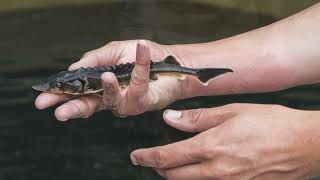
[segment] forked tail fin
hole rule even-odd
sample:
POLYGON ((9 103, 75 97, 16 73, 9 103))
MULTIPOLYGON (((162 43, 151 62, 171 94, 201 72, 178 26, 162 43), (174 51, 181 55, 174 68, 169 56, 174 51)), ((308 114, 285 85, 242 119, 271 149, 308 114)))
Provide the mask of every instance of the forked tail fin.
POLYGON ((234 71, 230 69, 220 68, 206 68, 202 69, 199 69, 198 74, 197 72, 198 78, 203 84, 207 85, 209 81, 210 80, 216 77, 229 72, 233 72, 234 71))

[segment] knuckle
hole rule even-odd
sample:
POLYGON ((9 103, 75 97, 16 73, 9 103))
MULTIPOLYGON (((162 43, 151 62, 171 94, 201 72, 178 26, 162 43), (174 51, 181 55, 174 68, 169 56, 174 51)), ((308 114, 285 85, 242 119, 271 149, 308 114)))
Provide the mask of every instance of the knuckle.
POLYGON ((136 85, 140 85, 148 83, 148 79, 144 76, 143 76, 136 72, 135 71, 132 75, 131 82, 136 85))
POLYGON ((227 110, 222 110, 218 108, 218 109, 215 110, 214 114, 211 114, 212 121, 215 123, 212 125, 216 126, 222 123, 227 120, 231 119, 237 116, 237 113, 233 111, 227 110))
POLYGON ((167 164, 166 165, 167 161, 167 158, 165 154, 167 154, 162 150, 158 150, 154 152, 154 159, 155 165, 156 167, 162 169, 160 168, 165 168, 167 164))
POLYGON ((114 86, 110 85, 109 87, 109 85, 104 89, 103 102, 107 105, 117 105, 119 100, 119 94, 116 90, 114 86))
POLYGON ((75 100, 67 102, 72 105, 77 109, 77 113, 79 118, 87 118, 90 116, 87 114, 90 114, 86 111, 88 111, 88 107, 86 107, 86 104, 81 101, 77 99, 75 100))
POLYGON ((74 107, 75 107, 77 115, 81 117, 82 115, 81 107, 76 103, 75 104, 75 99, 74 101, 70 101, 66 103, 66 105, 70 105, 74 107))
POLYGON ((86 52, 83 56, 83 58, 90 58, 97 59, 97 61, 100 57, 99 51, 95 50, 91 50, 93 51, 86 52))
POLYGON ((206 144, 205 144, 199 148, 199 154, 201 154, 202 158, 205 160, 209 160, 215 157, 217 153, 216 150, 211 147, 210 147, 206 144))
MULTIPOLYGON (((200 121, 204 119, 205 113, 206 110, 201 108, 200 109, 196 109, 192 110, 188 113, 191 113, 189 114, 191 119, 190 118, 190 123, 194 125, 198 124, 200 121)), ((195 127, 196 129, 196 126, 195 127)))
POLYGON ((89 51, 85 53, 84 52, 83 57, 87 57, 92 55, 93 53, 93 51, 89 51))
POLYGON ((114 46, 120 44, 120 41, 112 41, 108 43, 107 42, 106 46, 114 46))

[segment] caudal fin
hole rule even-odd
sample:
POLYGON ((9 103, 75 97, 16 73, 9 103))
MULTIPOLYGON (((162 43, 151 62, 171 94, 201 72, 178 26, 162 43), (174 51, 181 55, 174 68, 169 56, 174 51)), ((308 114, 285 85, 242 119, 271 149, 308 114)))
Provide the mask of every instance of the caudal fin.
POLYGON ((198 78, 203 84, 207 85, 209 81, 210 80, 216 77, 226 73, 233 72, 233 70, 229 69, 221 68, 217 69, 219 68, 207 68, 203 69, 199 69, 198 73, 196 74, 198 74, 198 78))

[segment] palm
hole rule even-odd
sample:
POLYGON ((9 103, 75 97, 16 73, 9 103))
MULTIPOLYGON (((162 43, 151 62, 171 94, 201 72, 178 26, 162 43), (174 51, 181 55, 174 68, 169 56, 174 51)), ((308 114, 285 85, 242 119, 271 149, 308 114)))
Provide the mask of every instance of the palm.
MULTIPOLYGON (((150 83, 146 97, 145 104, 144 108, 137 109, 136 105, 135 107, 127 106, 127 99, 122 98, 120 102, 120 108, 125 108, 129 111, 131 115, 139 114, 146 111, 158 109, 162 108, 175 101, 177 97, 179 97, 178 93, 179 83, 177 79, 169 77, 162 77, 155 81, 150 83)), ((114 43, 110 51, 116 53, 111 53, 105 54, 107 59, 112 61, 103 61, 98 65, 118 64, 135 61, 136 57, 136 50, 137 40, 132 41, 118 42, 114 43)), ((159 61, 163 59, 169 55, 164 47, 152 42, 149 42, 150 52, 150 59, 153 61, 159 61)), ((126 97, 128 88, 121 90, 121 97, 126 97)))

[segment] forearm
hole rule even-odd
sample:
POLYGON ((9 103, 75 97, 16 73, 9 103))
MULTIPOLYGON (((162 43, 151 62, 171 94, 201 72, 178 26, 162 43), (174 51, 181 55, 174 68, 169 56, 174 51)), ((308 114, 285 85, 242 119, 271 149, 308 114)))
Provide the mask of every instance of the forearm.
POLYGON ((190 79, 185 94, 186 97, 205 95, 212 95, 238 93, 247 93, 273 91, 284 89, 298 85, 314 83, 320 81, 320 59, 320 36, 316 36, 320 31, 320 5, 316 5, 298 14, 268 26, 246 33, 230 38, 210 43, 186 45, 179 45, 169 46, 169 48, 185 66, 197 68, 205 67, 230 68, 234 70, 234 73, 222 76, 214 80, 206 87, 202 86, 195 80, 190 79))
MULTIPOLYGON (((319 177, 320 175, 320 153, 319 155, 320 147, 320 130, 319 132, 320 126, 320 111, 306 111, 294 110, 298 112, 298 113, 292 115, 296 115, 296 117, 301 117, 300 121, 297 126, 293 126, 296 128, 291 129, 297 134, 298 140, 296 141, 301 142, 296 144, 295 152, 299 152, 301 154, 305 154, 305 157, 303 158, 303 162, 308 174, 308 177, 319 177)), ((294 153, 293 151, 292 154, 294 153)))
POLYGON ((294 72, 296 76, 297 85, 310 84, 320 82, 320 36, 318 35, 320 32, 320 2, 318 4, 302 12, 270 26, 270 37, 272 41, 275 41, 278 47, 274 47, 274 53, 278 54, 278 58, 283 61, 290 61, 293 66, 294 72))

